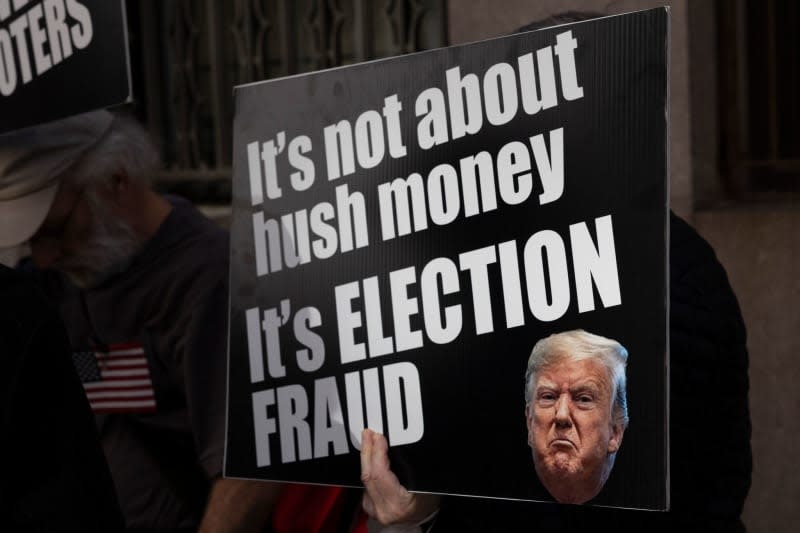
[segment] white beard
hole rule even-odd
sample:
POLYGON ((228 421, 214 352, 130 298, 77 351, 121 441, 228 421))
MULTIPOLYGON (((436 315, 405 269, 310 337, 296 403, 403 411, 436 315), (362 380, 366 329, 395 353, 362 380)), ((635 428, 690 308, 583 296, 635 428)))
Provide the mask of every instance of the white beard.
POLYGON ((141 244, 130 225, 123 221, 114 217, 96 196, 90 190, 86 194, 92 218, 92 231, 86 243, 76 252, 55 262, 53 267, 64 273, 78 288, 85 289, 95 287, 114 275, 125 270, 134 256, 141 249, 141 244))

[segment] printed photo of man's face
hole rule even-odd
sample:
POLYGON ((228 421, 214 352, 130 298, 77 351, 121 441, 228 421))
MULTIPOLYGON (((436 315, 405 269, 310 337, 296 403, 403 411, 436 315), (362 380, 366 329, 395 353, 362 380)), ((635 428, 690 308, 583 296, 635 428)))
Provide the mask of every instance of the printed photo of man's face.
POLYGON ((549 493, 559 502, 581 504, 593 499, 602 489, 611 471, 627 425, 627 409, 625 389, 625 366, 628 352, 616 341, 581 331, 572 331, 550 336, 537 343, 530 357, 526 377, 526 419, 528 444, 531 448, 536 473, 549 493))

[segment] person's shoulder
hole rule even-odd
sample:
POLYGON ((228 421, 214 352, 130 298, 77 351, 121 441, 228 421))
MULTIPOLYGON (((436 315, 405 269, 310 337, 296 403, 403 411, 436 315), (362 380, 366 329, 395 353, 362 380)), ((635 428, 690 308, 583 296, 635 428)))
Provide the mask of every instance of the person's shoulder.
POLYGON ((131 266, 132 271, 158 272, 157 278, 162 279, 166 282, 175 277, 179 279, 198 276, 207 277, 227 277, 227 269, 229 249, 229 239, 228 232, 218 224, 205 216, 185 199, 173 196, 165 196, 173 208, 154 236, 148 241, 131 266))
POLYGON ((206 217, 186 200, 178 197, 166 196, 173 208, 154 237, 147 244, 116 282, 109 285, 110 290, 128 289, 132 286, 141 287, 149 294, 174 295, 175 301, 165 303, 159 299, 159 304, 188 308, 195 302, 207 299, 210 292, 227 292, 229 255, 230 251, 228 233, 223 227, 206 217))
POLYGON ((670 220, 670 290, 672 303, 681 302, 689 304, 694 308, 713 309, 717 312, 727 310, 730 314, 740 315, 739 307, 725 271, 710 244, 691 226, 673 213, 670 220))
POLYGON ((193 231, 211 234, 218 236, 223 236, 227 235, 227 231, 218 224, 206 216, 192 203, 188 200, 182 197, 171 195, 166 195, 165 197, 172 207, 176 219, 183 226, 190 227, 193 231))
POLYGON ((229 246, 229 235, 227 230, 207 217, 188 201, 178 197, 168 197, 173 209, 165 224, 168 235, 168 240, 187 251, 205 255, 212 254, 206 258, 217 257, 220 251, 227 253, 229 246))
POLYGON ((26 345, 42 330, 50 325, 55 320, 56 312, 49 301, 45 296, 30 273, 21 272, 0 265, 0 342, 2 346, 0 352, 14 352, 1 354, 7 364, 9 357, 22 357, 26 345))
POLYGON ((29 319, 33 319, 40 315, 42 309, 50 307, 48 302, 35 282, 31 274, 18 271, 0 264, 0 311, 0 315, 5 320, 11 319, 15 322, 24 322, 29 319))
POLYGON ((696 269, 714 270, 720 267, 713 250, 709 243, 689 224, 685 220, 670 212, 670 265, 673 271, 673 276, 676 272, 681 274, 696 269))
POLYGON ((0 264, 0 291, 10 291, 25 290, 24 288, 28 281, 27 276, 20 272, 10 268, 4 265, 0 264))

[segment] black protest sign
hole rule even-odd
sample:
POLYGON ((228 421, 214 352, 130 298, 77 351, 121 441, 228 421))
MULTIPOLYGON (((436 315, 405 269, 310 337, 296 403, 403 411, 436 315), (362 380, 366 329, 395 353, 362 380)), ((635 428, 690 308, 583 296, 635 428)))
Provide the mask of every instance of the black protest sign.
POLYGON ((131 96, 124 0, 0 0, 0 133, 63 118, 71 115, 119 104, 130 100, 131 96))
POLYGON ((536 500, 552 499, 654 509, 666 507, 667 422, 666 211, 667 10, 661 9, 573 24, 472 44, 238 87, 235 100, 228 427, 225 474, 234 477, 359 486, 360 431, 367 426, 387 436, 392 469, 407 488, 427 492, 536 500), (529 356, 538 339, 579 329, 603 337, 564 335, 575 346, 585 341, 607 343, 612 357, 628 351, 627 371, 596 358, 549 360, 525 382, 529 356), (570 496, 557 485, 575 477, 571 470, 592 470, 596 490, 570 496), (621 389, 617 367, 627 376, 627 430, 618 415, 621 389))

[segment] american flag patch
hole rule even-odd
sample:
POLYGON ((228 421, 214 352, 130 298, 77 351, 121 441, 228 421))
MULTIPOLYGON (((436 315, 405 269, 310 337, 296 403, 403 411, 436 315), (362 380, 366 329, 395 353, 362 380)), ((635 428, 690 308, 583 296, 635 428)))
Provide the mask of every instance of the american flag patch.
POLYGON ((112 344, 102 350, 73 352, 73 362, 81 380, 92 410, 96 413, 136 413, 155 412, 156 406, 153 385, 144 349, 141 343, 132 343, 112 344))

